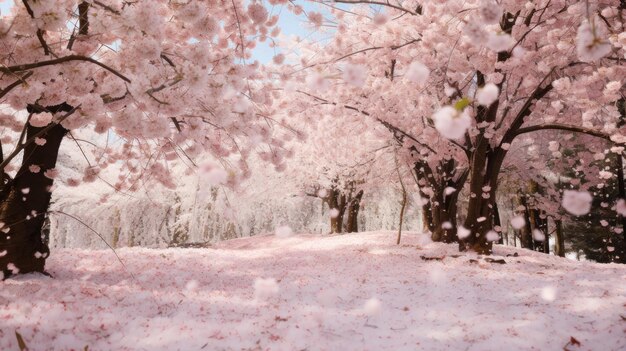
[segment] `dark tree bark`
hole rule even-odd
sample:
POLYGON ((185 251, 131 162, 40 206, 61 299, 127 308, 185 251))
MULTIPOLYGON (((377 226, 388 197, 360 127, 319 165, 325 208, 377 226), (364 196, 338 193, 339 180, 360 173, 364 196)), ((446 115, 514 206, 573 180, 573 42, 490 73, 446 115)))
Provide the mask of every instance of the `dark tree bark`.
POLYGON ((534 208, 530 210, 530 225, 532 230, 539 230, 544 236, 544 241, 536 241, 532 236, 532 246, 534 250, 545 253, 549 253, 549 249, 548 244, 549 240, 547 228, 547 222, 542 218, 542 212, 538 209, 534 208))
POLYGON ((458 192, 449 195, 445 195, 439 198, 443 199, 442 204, 433 206, 434 215, 433 216, 433 229, 431 239, 437 242, 452 243, 457 242, 457 218, 458 192))
POLYGON ((419 161, 414 164, 414 169, 420 189, 420 196, 424 199, 429 199, 422 207, 424 224, 425 228, 431 232, 431 237, 432 241, 450 243, 457 242, 457 215, 458 199, 459 193, 467 179, 468 173, 464 171, 457 175, 457 161, 450 159, 444 160, 437 167, 437 178, 434 174, 427 163, 419 161), (426 183, 432 191, 430 195, 421 190, 426 183), (452 193, 447 193, 446 188, 454 189, 452 193))
POLYGON ((398 233, 397 237, 396 244, 399 245, 401 241, 401 236, 405 211, 407 202, 407 194, 406 189, 403 184, 402 187, 402 199, 400 213, 399 218, 398 233))
POLYGON ((362 199, 363 194, 363 190, 361 190, 353 197, 349 196, 348 202, 348 206, 347 210, 348 214, 346 221, 345 230, 346 233, 359 232, 358 223, 358 216, 360 209, 360 203, 362 199))
MULTIPOLYGON (((496 196, 497 182, 502 162, 499 151, 505 151, 501 148, 493 149, 490 145, 490 140, 486 138, 484 129, 479 129, 479 134, 469 158, 469 183, 470 197, 464 226, 471 231, 470 235, 461 241, 459 247, 461 251, 470 250, 482 254, 492 254, 492 242, 487 240, 486 233, 493 228, 493 211, 496 196)), ((484 122, 495 123, 500 101, 496 101, 488 107, 478 106, 476 118, 477 123, 484 122)), ((485 86, 485 76, 478 70, 476 76, 478 86, 485 86)), ((507 58, 501 58, 499 52, 497 61, 503 61, 507 58)))
POLYGON ((354 183, 350 183, 347 190, 339 187, 339 183, 336 179, 326 191, 324 196, 320 195, 320 189, 316 188, 314 192, 307 192, 306 195, 322 199, 322 215, 325 211, 325 205, 328 205, 328 211, 337 212, 336 216, 330 216, 330 233, 354 232, 358 232, 358 217, 360 210, 360 204, 363 194, 363 190, 359 190, 354 196, 355 188, 354 183))
MULTIPOLYGON (((624 199, 626 202, 626 189, 624 180, 623 159, 622 155, 619 155, 617 159, 617 170, 618 190, 618 194, 620 199, 624 199)), ((624 247, 622 252, 626 253, 626 217, 620 215, 620 221, 622 226, 623 232, 622 231, 624 247)))
MULTIPOLYGON (((49 255, 48 238, 44 236, 42 229, 47 219, 54 179, 52 174, 46 172, 55 168, 61 143, 68 131, 59 124, 54 124, 44 127, 35 127, 26 122, 25 129, 27 143, 24 145, 22 163, 14 178, 10 179, 3 171, 0 183, 0 220, 2 227, 0 233, 0 268, 3 278, 19 273, 40 272, 44 273, 45 261, 49 255), (36 136, 45 140, 45 144, 39 145, 31 140, 36 136), (31 166, 37 166, 39 171, 31 170, 31 166)), ((35 103, 27 105, 27 111, 31 114, 48 112, 52 114, 66 112, 66 117, 76 110, 67 103, 51 106, 41 106, 35 103)), ((88 35, 89 23, 88 11, 90 4, 82 0, 78 5, 79 19, 78 36, 88 35)), ((91 61, 104 67, 102 64, 90 58, 84 58, 71 55, 70 56, 33 64, 33 68, 76 60, 91 61)), ((49 56, 52 52, 45 39, 43 30, 38 29, 37 36, 45 55, 49 56)), ((27 1, 22 1, 29 15, 34 19, 34 14, 27 1)), ((70 50, 76 37, 73 33, 67 47, 70 50)), ((26 64, 17 68, 22 71, 30 69, 26 64)), ((129 80, 118 73, 112 72, 128 82, 129 80)))
POLYGON ((542 242, 543 248, 543 252, 547 254, 551 253, 550 252, 550 248, 549 244, 550 234, 548 226, 548 222, 547 218, 541 220, 543 224, 542 224, 544 235, 544 241, 542 242))
POLYGON ((562 257, 565 257, 565 245, 564 240, 563 229, 562 220, 555 220, 555 255, 562 257))
POLYGON ((504 231, 502 228, 500 216, 499 209, 497 202, 494 198, 493 207, 493 217, 494 215, 493 221, 494 225, 500 228, 500 234, 499 232, 500 237, 497 243, 501 245, 505 244, 504 243, 504 231))
POLYGON ((327 202, 328 200, 329 210, 337 210, 339 215, 335 216, 330 216, 330 227, 331 233, 341 233, 342 229, 342 219, 341 210, 339 207, 339 198, 338 200, 339 194, 333 186, 329 192, 327 202))
MULTIPOLYGON (((47 245, 47 238, 42 237, 42 228, 46 219, 51 197, 51 188, 53 184, 53 179, 46 176, 44 172, 55 168, 59 150, 62 140, 68 131, 60 125, 56 125, 51 128, 41 137, 47 141, 44 145, 38 145, 34 142, 27 145, 24 150, 22 164, 14 179, 10 180, 3 186, 0 198, 0 220, 4 225, 3 230, 0 234, 0 252, 6 252, 0 259, 0 268, 5 278, 16 273, 44 272, 45 260, 49 255, 49 249, 47 245), (39 172, 34 172, 29 168, 34 165, 40 168, 39 172)), ((50 112, 68 112, 73 108, 66 104, 43 108, 29 105, 29 112, 33 113, 50 112)), ((44 128, 33 127, 29 123, 26 127, 27 140, 41 132, 44 128)))
MULTIPOLYGON (((498 179, 508 148, 502 148, 504 144, 510 144, 516 136, 522 133, 521 128, 527 116, 529 116, 536 101, 541 100, 552 88, 551 84, 543 85, 546 77, 527 98, 513 118, 499 145, 495 147, 490 145, 490 139, 486 134, 485 128, 480 128, 474 143, 468 146, 470 197, 464 226, 470 230, 471 234, 465 239, 460 242, 460 250, 471 250, 480 254, 492 254, 492 243, 486 239, 486 233, 493 228, 494 211, 498 184, 498 179)), ((498 99, 488 107, 480 106, 476 107, 476 121, 478 125, 483 122, 496 123, 500 103, 498 99)), ((500 26, 503 32, 511 33, 518 14, 504 13, 500 26)), ((476 83, 478 87, 484 86, 486 81, 483 72, 476 71, 476 83)), ((510 53, 506 51, 500 51, 497 56, 497 62, 503 62, 508 60, 510 53)), ((502 91, 505 79, 498 84, 498 88, 502 91)), ((506 114, 507 108, 502 111, 506 114)), ((546 127, 542 125, 540 129, 546 127)))
MULTIPOLYGON (((500 147, 496 150, 491 148, 488 138, 484 137, 485 130, 481 129, 470 158, 470 172, 469 176, 470 190, 470 197, 464 226, 471 231, 470 235, 460 242, 460 251, 469 250, 482 254, 490 254, 492 250, 492 243, 486 239, 486 233, 493 228, 493 211, 497 186, 497 180, 502 163, 499 156, 500 147)), ((499 105, 497 101, 488 107, 477 106, 476 122, 495 122, 499 105)), ((481 72, 477 72, 477 83, 479 87, 485 84, 484 76, 481 72)))
POLYGON ((330 210, 336 209, 338 213, 336 217, 331 216, 330 221, 331 233, 342 233, 343 227, 344 216, 346 209, 346 195, 335 186, 332 186, 330 190, 326 200, 329 206, 330 210))
POLYGON ((432 233, 434 232, 435 228, 433 221, 432 206, 431 208, 430 200, 423 205, 422 206, 422 217, 424 230, 426 230, 432 233))

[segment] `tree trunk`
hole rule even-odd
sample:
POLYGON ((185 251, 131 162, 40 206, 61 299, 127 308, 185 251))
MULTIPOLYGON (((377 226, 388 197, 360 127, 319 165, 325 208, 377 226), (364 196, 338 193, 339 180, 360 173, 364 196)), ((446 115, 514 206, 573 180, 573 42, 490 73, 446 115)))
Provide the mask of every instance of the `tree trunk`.
POLYGON ((492 198, 495 193, 495 189, 488 192, 491 195, 487 198, 483 197, 483 188, 489 184, 489 178, 496 175, 491 173, 487 166, 488 156, 488 141, 482 139, 478 144, 470 162, 470 196, 465 223, 464 227, 470 230, 470 235, 459 241, 459 247, 461 251, 470 250, 482 254, 490 254, 492 250, 492 242, 486 241, 486 233, 493 228, 493 211, 492 198))
MULTIPOLYGON (((618 190, 618 194, 620 199, 626 200, 626 188, 624 180, 623 159, 622 155, 620 154, 617 159, 617 170, 618 190)), ((623 230, 622 234, 623 236, 623 247, 622 254, 626 254, 626 217, 619 215, 621 221, 621 225, 623 230)))
POLYGON ((562 220, 555 220, 555 255, 557 255, 561 257, 565 257, 565 248, 563 231, 562 220))
POLYGON ((499 235, 499 239, 497 242, 498 244, 503 245, 504 243, 504 229, 502 228, 500 216, 499 209, 496 199, 494 197, 493 206, 493 216, 494 216, 493 220, 494 226, 498 227, 500 230, 499 235))
POLYGON ((523 215, 525 224, 523 228, 520 231, 520 244, 522 248, 530 249, 533 250, 532 231, 530 220, 530 212, 525 196, 522 194, 518 194, 519 203, 524 207, 523 215))
POLYGON ((350 199, 348 205, 347 210, 348 214, 346 222, 345 231, 346 233, 359 232, 358 223, 358 216, 360 209, 360 204, 363 194, 363 190, 360 190, 355 197, 350 199))
POLYGON ((435 227, 433 223, 433 219, 432 208, 429 200, 426 204, 422 205, 422 211, 423 229, 426 231, 433 233, 435 229, 435 227))
POLYGON ((402 195, 401 210, 400 208, 399 221, 398 232, 396 244, 399 245, 401 240, 401 236, 403 223, 404 215, 405 210, 407 201, 407 193, 405 188, 403 185, 402 190, 403 190, 402 195))
POLYGON ((344 215, 346 208, 346 197, 343 193, 333 186, 329 192, 328 199, 329 209, 331 210, 336 209, 338 212, 336 217, 331 216, 330 221, 331 233, 342 233, 343 225, 343 221, 344 215))
MULTIPOLYGON (((541 228, 541 222, 539 216, 539 210, 534 208, 529 210, 530 215, 529 220, 530 218, 530 223, 531 233, 536 230, 542 231, 541 228)), ((540 242, 539 242, 534 239, 534 235, 531 235, 533 249, 540 252, 543 252, 543 247, 540 242)))
POLYGON ((339 199, 338 203, 339 215, 337 216, 338 232, 338 233, 342 233, 343 228, 344 218, 346 210, 346 195, 341 192, 338 192, 338 199, 339 199))
MULTIPOLYGON (((46 177, 45 172, 51 169, 55 168, 60 145, 67 130, 60 125, 55 125, 43 137, 46 141, 45 145, 30 144, 25 147, 22 164, 14 179, 3 186, 0 207, 0 221, 4 224, 3 228, 9 230, 0 232, 0 253, 4 253, 0 258, 0 268, 5 278, 16 273, 44 272, 45 260, 49 255, 49 249, 47 245, 47 238, 42 237, 42 229, 49 208, 51 196, 52 178, 46 177), (37 166, 41 169, 37 173, 31 170, 31 166, 37 166)), ((26 127, 27 140, 45 128, 32 127, 29 123, 26 127)), ((46 108, 52 112, 69 111, 71 106, 64 104, 46 108)), ((40 113, 44 111, 39 110, 28 112, 40 113)))
MULTIPOLYGON (((459 242, 460 251, 469 250, 482 254, 491 254, 493 243, 486 238, 486 233, 493 228, 493 213, 498 177, 503 158, 498 157, 504 154, 496 153, 489 144, 489 139, 484 136, 485 131, 481 129, 474 149, 471 153, 469 168, 470 197, 464 227, 470 230, 470 235, 459 242)), ((476 118, 477 122, 495 122, 499 103, 497 101, 486 108, 478 106, 476 118)), ((480 87, 485 84, 483 73, 477 72, 477 82, 480 87)))
POLYGON ((453 243, 458 241, 457 232, 457 217, 458 192, 454 193, 449 195, 444 195, 440 198, 444 199, 443 204, 431 207, 435 213, 432 217, 433 222, 432 226, 433 228, 431 239, 436 242, 453 243))
POLYGON ((539 241, 535 240, 534 244, 537 251, 549 254, 549 234, 547 224, 547 220, 542 217, 542 211, 536 209, 532 211, 535 218, 535 224, 537 225, 536 229, 542 232, 544 236, 544 241, 539 241))

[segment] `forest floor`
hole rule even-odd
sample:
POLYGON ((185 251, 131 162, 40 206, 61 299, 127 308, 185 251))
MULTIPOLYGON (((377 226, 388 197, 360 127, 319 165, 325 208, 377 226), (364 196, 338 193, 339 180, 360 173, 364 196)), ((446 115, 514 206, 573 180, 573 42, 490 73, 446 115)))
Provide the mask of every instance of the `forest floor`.
POLYGON ((455 245, 431 243, 424 234, 406 233, 400 246, 395 246, 395 234, 390 231, 334 236, 297 235, 287 238, 264 236, 226 241, 207 249, 162 249, 128 248, 117 250, 125 268, 111 250, 54 249, 46 267, 54 278, 37 275, 26 275, 0 283, 0 350, 19 350, 16 331, 31 350, 84 350, 86 345, 91 350, 604 350, 626 350, 626 265, 578 262, 519 249, 496 246, 494 259, 504 259, 505 264, 487 262, 484 257, 458 253, 455 245))

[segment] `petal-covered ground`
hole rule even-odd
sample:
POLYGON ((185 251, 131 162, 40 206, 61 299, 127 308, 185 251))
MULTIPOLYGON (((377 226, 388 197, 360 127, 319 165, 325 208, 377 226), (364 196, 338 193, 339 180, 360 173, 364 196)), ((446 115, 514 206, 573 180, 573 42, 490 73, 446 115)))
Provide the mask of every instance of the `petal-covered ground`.
POLYGON ((125 268, 111 250, 55 250, 47 266, 54 279, 38 275, 26 275, 0 283, 0 350, 19 350, 15 332, 19 332, 30 350, 82 350, 87 346, 92 350, 549 350, 626 350, 626 265, 579 262, 513 248, 496 247, 494 259, 504 259, 506 264, 491 263, 480 257, 458 253, 455 245, 431 244, 423 234, 405 233, 401 246, 395 245, 395 234, 390 231, 333 236, 298 235, 287 238, 268 236, 239 239, 221 243, 210 249, 158 249, 130 248, 117 250, 125 268))

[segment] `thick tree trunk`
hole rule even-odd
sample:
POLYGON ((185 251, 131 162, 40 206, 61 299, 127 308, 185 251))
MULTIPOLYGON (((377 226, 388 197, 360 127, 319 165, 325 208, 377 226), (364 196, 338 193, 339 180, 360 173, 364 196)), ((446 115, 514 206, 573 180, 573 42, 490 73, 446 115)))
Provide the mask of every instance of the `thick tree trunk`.
MULTIPOLYGON (((484 136, 485 131, 481 130, 474 149, 471 153, 469 168, 470 197, 464 226, 471 231, 470 235, 459 242, 460 251, 469 250, 482 254, 492 254, 492 242, 487 240, 486 233, 493 228, 494 209, 497 181, 503 159, 502 154, 497 153, 489 144, 489 139, 484 136)), ((498 101, 486 108, 478 107, 476 118, 477 122, 494 122, 498 111, 498 101)), ((483 73, 477 72, 477 82, 480 87, 485 84, 483 73)))
MULTIPOLYGON (((549 252, 549 235, 547 221, 543 212, 537 208, 536 203, 529 204, 527 200, 524 204, 526 208, 526 212, 528 213, 528 219, 530 224, 529 231, 531 233, 530 237, 531 243, 531 249, 548 254, 549 252), (532 234, 536 229, 544 235, 544 240, 542 241, 535 240, 532 234)), ((538 183, 532 180, 527 183, 527 194, 533 194, 540 193, 540 189, 538 183)))
POLYGON ((453 243, 458 241, 457 234, 457 219, 458 191, 450 195, 445 195, 441 197, 444 199, 442 205, 432 206, 434 214, 432 217, 432 227, 433 227, 431 239, 436 242, 453 243))
MULTIPOLYGON (((49 208, 53 181, 51 174, 45 175, 48 170, 55 168, 60 145, 67 131, 60 124, 50 128, 43 138, 47 141, 44 145, 30 144, 25 147, 22 164, 14 179, 9 181, 2 189, 0 208, 0 220, 3 224, 3 229, 0 233, 0 268, 5 278, 13 274, 33 272, 44 272, 45 259, 49 256, 49 249, 47 245, 47 238, 42 237, 42 229, 49 208)), ((27 125, 27 140, 44 129, 27 125)), ((65 104, 47 108, 56 112, 67 111, 72 108, 65 104)))
POLYGON ((339 208, 339 214, 337 217, 337 223, 339 227, 338 229, 339 231, 337 232, 341 233, 343 229, 343 226, 346 209, 346 195, 340 192, 338 196, 339 198, 338 204, 339 208))
POLYGON ((422 211, 423 229, 426 231, 430 232, 434 232, 435 228, 433 221, 432 207, 431 206, 430 201, 428 202, 422 206, 422 211))
MULTIPOLYGON (((539 210, 534 208, 529 210, 530 216, 530 223, 531 233, 536 230, 542 231, 541 226, 541 221, 539 217, 539 210)), ((531 236, 532 240, 532 246, 534 250, 541 252, 543 252, 543 247, 540 242, 539 242, 534 239, 534 235, 531 236)))
POLYGON ((493 228, 493 207, 492 200, 495 194, 495 189, 491 189, 485 193, 485 186, 490 186, 490 178, 497 175, 487 167, 488 155, 488 141, 482 140, 477 146, 470 163, 470 199, 468 204, 467 215, 464 226, 471 231, 470 235, 459 242, 459 247, 461 251, 470 250, 482 254, 490 254, 492 251, 492 243, 486 239, 486 233, 493 228), (486 199, 483 194, 490 194, 486 199))
POLYGON ((338 212, 337 216, 330 216, 330 223, 331 233, 342 233, 343 225, 343 221, 344 215, 346 208, 346 196, 340 191, 334 187, 329 191, 328 199, 329 209, 331 210, 336 209, 338 212))
POLYGON ((360 204, 363 194, 363 190, 360 190, 354 198, 350 198, 348 202, 348 206, 347 210, 348 214, 346 222, 345 231, 346 233, 359 232, 358 223, 358 216, 360 209, 360 204))
POLYGON ((424 199, 428 198, 430 200, 422 206, 424 224, 424 228, 431 232, 431 239, 436 242, 454 243, 458 241, 457 234, 457 218, 458 198, 460 190, 463 186, 467 178, 467 172, 457 174, 457 163, 452 159, 441 162, 437 168, 439 176, 435 177, 426 163, 416 163, 414 167, 418 180, 418 186, 423 186, 419 181, 429 185, 433 193, 427 194, 420 190, 420 196, 424 199), (451 188, 455 189, 451 193, 447 193, 447 188, 451 188))
MULTIPOLYGON (((535 102, 545 96, 552 88, 551 84, 544 86, 538 86, 519 111, 501 140, 499 146, 492 147, 484 129, 479 128, 479 132, 471 149, 467 151, 469 162, 469 168, 470 196, 465 223, 465 227, 472 232, 466 239, 460 242, 460 250, 468 249, 481 254, 490 254, 492 250, 492 243, 486 240, 486 233, 493 227, 493 211, 498 185, 497 180, 507 152, 502 146, 513 141, 524 122, 525 117, 530 115, 535 102)), ((477 126, 483 122, 495 123, 498 115, 499 99, 487 107, 480 106, 476 107, 476 118, 477 126)), ((485 78, 482 72, 476 71, 476 85, 480 87, 485 84, 485 78)), ((502 28, 504 32, 510 32, 515 20, 502 22, 502 28)), ((510 55, 506 52, 499 52, 498 61, 506 61, 510 55)), ((507 13, 507 18, 511 19, 513 15, 507 13)), ((501 89, 504 81, 498 85, 501 89)))

